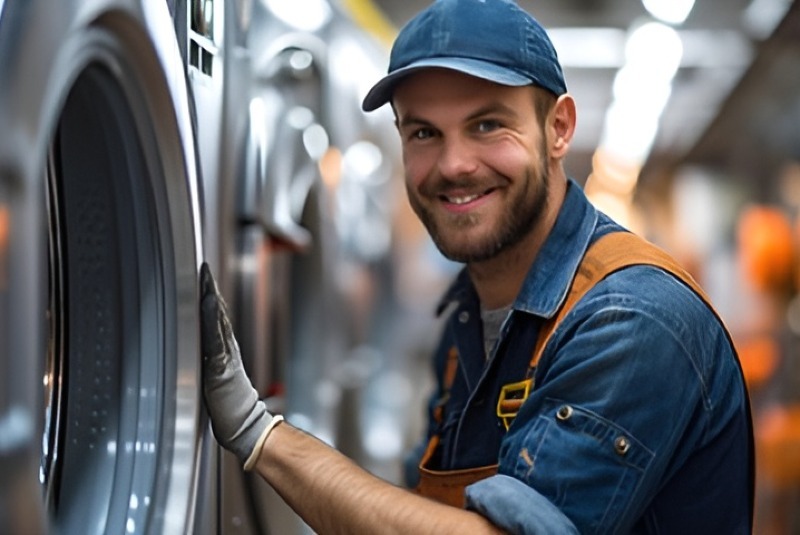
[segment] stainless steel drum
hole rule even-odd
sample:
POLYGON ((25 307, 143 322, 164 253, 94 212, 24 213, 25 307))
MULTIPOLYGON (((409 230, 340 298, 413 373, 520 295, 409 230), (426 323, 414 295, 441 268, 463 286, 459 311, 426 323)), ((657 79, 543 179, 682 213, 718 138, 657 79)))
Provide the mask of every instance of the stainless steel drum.
POLYGON ((203 503, 215 479, 203 445, 203 419, 199 383, 197 268, 201 257, 200 208, 186 79, 167 2, 151 0, 0 0, 0 471, 0 525, 5 533, 189 533, 215 528, 203 503))

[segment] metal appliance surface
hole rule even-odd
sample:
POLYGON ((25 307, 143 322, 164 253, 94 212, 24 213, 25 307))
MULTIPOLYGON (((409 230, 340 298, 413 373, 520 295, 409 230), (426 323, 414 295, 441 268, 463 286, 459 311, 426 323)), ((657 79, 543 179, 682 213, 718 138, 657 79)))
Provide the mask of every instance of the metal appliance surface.
POLYGON ((0 524, 9 533, 199 533, 214 526, 213 509, 200 500, 215 481, 214 467, 203 441, 204 422, 199 385, 197 294, 197 268, 202 256, 199 192, 189 94, 170 12, 166 3, 140 0, 6 0, 0 4, 0 114, 3 118, 0 147, 0 409, 0 524))

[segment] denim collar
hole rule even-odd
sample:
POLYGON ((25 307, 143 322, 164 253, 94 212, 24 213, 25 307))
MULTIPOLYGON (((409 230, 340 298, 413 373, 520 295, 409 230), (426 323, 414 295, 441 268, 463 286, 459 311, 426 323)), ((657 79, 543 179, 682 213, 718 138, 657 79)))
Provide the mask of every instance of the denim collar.
MULTIPOLYGON (((573 179, 568 179, 568 186, 564 201, 553 227, 525 278, 521 289, 513 305, 514 309, 546 318, 553 317, 565 299, 580 262, 591 241, 598 223, 598 212, 588 200, 579 185, 573 179)), ((468 299, 477 299, 477 295, 465 267, 443 297, 437 308, 437 314, 441 314, 453 302, 465 303, 468 299)))

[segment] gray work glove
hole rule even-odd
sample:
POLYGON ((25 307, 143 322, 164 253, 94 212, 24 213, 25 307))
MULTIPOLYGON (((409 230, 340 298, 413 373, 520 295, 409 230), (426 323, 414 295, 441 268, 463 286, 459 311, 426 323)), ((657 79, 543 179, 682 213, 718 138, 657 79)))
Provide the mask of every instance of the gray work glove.
POLYGON ((203 390, 214 436, 224 448, 234 453, 244 465, 245 470, 250 470, 255 464, 268 434, 283 418, 269 413, 253 387, 243 367, 239 348, 228 317, 226 306, 207 264, 203 263, 200 273, 201 325, 201 348, 203 360, 203 390))

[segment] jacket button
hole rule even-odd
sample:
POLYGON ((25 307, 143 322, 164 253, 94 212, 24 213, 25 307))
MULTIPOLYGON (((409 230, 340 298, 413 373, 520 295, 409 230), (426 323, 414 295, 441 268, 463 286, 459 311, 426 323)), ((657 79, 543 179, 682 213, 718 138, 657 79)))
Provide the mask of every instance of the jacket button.
POLYGON ((465 311, 461 311, 458 317, 459 321, 463 324, 468 322, 470 317, 469 312, 465 311))
POLYGON ((620 455, 625 455, 630 448, 630 443, 626 437, 620 436, 615 439, 614 445, 616 453, 620 455))
POLYGON ((556 416, 558 420, 564 421, 568 420, 572 416, 573 412, 573 408, 568 405, 562 405, 558 410, 556 416))

